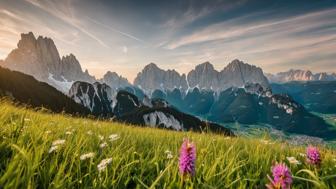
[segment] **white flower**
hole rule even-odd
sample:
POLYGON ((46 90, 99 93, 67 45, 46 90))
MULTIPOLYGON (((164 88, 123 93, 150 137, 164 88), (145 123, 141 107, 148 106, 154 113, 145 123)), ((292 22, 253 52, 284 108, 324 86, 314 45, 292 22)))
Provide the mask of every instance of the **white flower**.
POLYGON ((95 155, 95 153, 91 152, 89 153, 87 153, 80 156, 80 160, 85 160, 91 158, 93 158, 95 155))
POLYGON ((52 147, 53 146, 61 145, 65 143, 65 140, 61 139, 57 140, 52 143, 52 147))
POLYGON ((301 157, 305 157, 307 155, 303 153, 299 153, 299 154, 301 157))
POLYGON ((114 141, 119 139, 120 138, 118 134, 111 134, 109 137, 110 141, 114 141))
POLYGON ((263 143, 266 144, 271 144, 269 140, 262 139, 262 140, 259 141, 263 143))
POLYGON ((286 158, 289 162, 289 163, 297 165, 298 165, 302 163, 300 162, 294 157, 286 157, 286 158))
POLYGON ((89 135, 92 135, 93 134, 91 130, 87 131, 88 136, 89 135))
POLYGON ((98 137, 101 141, 104 140, 104 136, 100 135, 98 135, 98 137))
POLYGON ((56 146, 51 146, 51 147, 48 152, 49 153, 51 153, 57 150, 58 148, 57 144, 56 146))
POLYGON ((64 134, 69 135, 73 134, 72 133, 71 131, 68 131, 64 134))
POLYGON ((99 145, 100 148, 105 148, 107 145, 107 143, 105 142, 99 145))
POLYGON ((167 157, 167 159, 172 159, 173 157, 173 155, 171 151, 167 150, 166 149, 165 153, 167 157))
POLYGON ((99 172, 104 171, 108 164, 110 164, 112 162, 112 158, 106 158, 108 159, 103 159, 97 166, 99 172))

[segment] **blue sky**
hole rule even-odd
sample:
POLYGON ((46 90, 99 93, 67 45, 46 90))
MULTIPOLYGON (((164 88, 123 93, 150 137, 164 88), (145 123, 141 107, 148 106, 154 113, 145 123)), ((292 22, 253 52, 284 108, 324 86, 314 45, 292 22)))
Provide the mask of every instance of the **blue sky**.
POLYGON ((237 58, 260 67, 266 72, 275 72, 287 70, 291 68, 310 69, 314 71, 336 71, 336 0, 307 0, 303 1, 275 0, 227 0, 197 1, 193 0, 185 1, 178 0, 162 1, 118 0, 0 0, 0 59, 5 58, 11 49, 15 48, 21 32, 33 31, 36 36, 41 35, 53 38, 59 50, 61 55, 72 53, 76 55, 83 68, 88 70, 99 78, 108 70, 117 72, 132 81, 138 72, 148 63, 154 62, 164 69, 173 68, 182 73, 186 73, 196 65, 209 60, 219 70, 223 69, 230 61, 237 58))

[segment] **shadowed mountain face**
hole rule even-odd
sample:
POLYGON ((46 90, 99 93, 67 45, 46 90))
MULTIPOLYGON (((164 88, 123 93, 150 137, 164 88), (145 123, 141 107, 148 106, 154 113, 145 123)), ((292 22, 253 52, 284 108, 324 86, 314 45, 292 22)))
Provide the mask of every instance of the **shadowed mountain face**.
POLYGON ((277 129, 285 132, 301 134, 326 138, 333 137, 336 133, 331 128, 323 119, 310 113, 301 105, 295 101, 288 95, 272 94, 271 90, 264 90, 263 87, 257 84, 246 85, 244 88, 230 88, 219 93, 216 93, 212 91, 200 90, 196 88, 186 93, 178 92, 176 88, 174 91, 154 91, 152 98, 161 98, 167 101, 181 111, 189 113, 193 115, 205 118, 210 121, 221 123, 225 123, 236 122, 246 124, 254 124, 261 123, 268 124, 277 129))
POLYGON ((67 113, 75 114, 86 115, 90 114, 90 111, 82 105, 76 103, 71 99, 51 86, 45 83, 38 81, 31 76, 18 72, 9 70, 4 68, 0 67, 0 96, 9 96, 13 98, 17 102, 30 105, 33 107, 44 107, 51 110, 55 112, 60 112, 64 111, 67 113))
POLYGON ((293 82, 281 84, 272 84, 272 90, 277 94, 288 94, 294 99, 301 104, 305 106, 307 110, 323 113, 331 113, 336 114, 336 81, 312 81, 310 82, 293 82))
MULTIPOLYGON (((123 122, 147 126, 165 128, 180 131, 185 131, 192 130, 196 131, 209 130, 227 135, 234 135, 231 131, 222 126, 217 124, 204 122, 193 116, 183 113, 172 107, 167 102, 160 100, 151 100, 144 96, 141 102, 137 96, 125 90, 116 91, 112 91, 110 87, 107 87, 103 84, 96 83, 92 84, 84 82, 76 82, 72 87, 70 91, 70 95, 75 101, 91 110, 95 115, 114 115, 116 119, 123 122)), ((127 88, 135 93, 137 89, 127 88)))

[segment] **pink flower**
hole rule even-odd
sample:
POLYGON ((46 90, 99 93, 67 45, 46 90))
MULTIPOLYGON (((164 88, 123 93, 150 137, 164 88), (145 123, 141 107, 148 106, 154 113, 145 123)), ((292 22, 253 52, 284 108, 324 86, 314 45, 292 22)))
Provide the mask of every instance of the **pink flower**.
POLYGON ((193 175, 195 174, 195 170, 196 152, 196 148, 193 142, 192 144, 188 139, 184 139, 183 143, 180 150, 179 164, 179 168, 180 172, 183 176, 189 175, 193 175))
POLYGON ((319 152, 318 148, 311 146, 310 145, 307 149, 306 154, 308 163, 315 165, 319 165, 320 164, 322 160, 321 161, 321 156, 319 152))
POLYGON ((265 186, 269 189, 290 189, 290 187, 292 183, 292 177, 290 169, 284 163, 280 163, 275 165, 271 168, 273 179, 268 176, 268 177, 271 182, 265 186))

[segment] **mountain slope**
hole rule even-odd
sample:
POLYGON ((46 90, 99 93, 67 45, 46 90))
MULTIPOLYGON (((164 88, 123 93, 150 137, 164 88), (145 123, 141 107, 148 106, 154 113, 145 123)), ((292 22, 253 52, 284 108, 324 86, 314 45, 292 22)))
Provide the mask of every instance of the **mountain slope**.
POLYGON ((309 82, 292 82, 281 84, 272 84, 272 89, 274 93, 281 94, 288 94, 292 97, 298 102, 305 106, 309 111, 324 113, 329 113, 336 114, 336 81, 311 81, 309 82))
POLYGON ((64 111, 67 113, 75 114, 78 113, 84 115, 86 115, 90 113, 88 109, 76 103, 71 99, 46 83, 40 82, 31 76, 15 71, 11 71, 7 69, 0 67, 0 96, 9 96, 13 98, 17 102, 28 104, 34 107, 44 107, 49 109, 55 112, 60 112, 64 111))
POLYGON ((106 94, 106 96, 99 95, 95 86, 99 86, 102 84, 91 84, 83 82, 76 82, 71 89, 71 97, 77 102, 90 109, 95 114, 99 114, 106 115, 105 111, 111 115, 113 114, 117 120, 128 123, 153 127, 157 127, 181 131, 185 131, 192 130, 196 131, 209 130, 222 133, 226 135, 234 135, 231 131, 220 125, 205 122, 193 116, 183 113, 172 107, 165 101, 153 99, 154 100, 149 99, 145 96, 141 102, 137 96, 125 90, 121 90, 115 93, 108 92, 112 89, 108 87, 100 87, 100 94, 106 94), (100 108, 105 104, 110 108, 107 109, 100 108), (95 111, 97 110, 102 110, 103 112, 95 111), (108 99, 107 101, 103 99, 108 99))
POLYGON ((181 111, 197 116, 202 117, 210 121, 218 123, 232 123, 236 122, 244 124, 256 124, 260 123, 267 124, 279 130, 290 133, 302 134, 326 138, 335 137, 335 133, 327 123, 321 118, 310 113, 301 105, 287 95, 273 94, 271 90, 264 90, 263 87, 257 84, 250 84, 242 88, 230 88, 219 93, 207 90, 200 90, 196 88, 187 92, 184 96, 174 94, 180 94, 177 92, 156 92, 158 98, 161 97, 177 108, 181 111))

